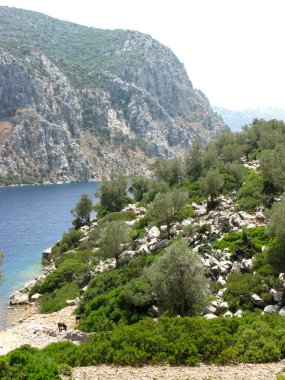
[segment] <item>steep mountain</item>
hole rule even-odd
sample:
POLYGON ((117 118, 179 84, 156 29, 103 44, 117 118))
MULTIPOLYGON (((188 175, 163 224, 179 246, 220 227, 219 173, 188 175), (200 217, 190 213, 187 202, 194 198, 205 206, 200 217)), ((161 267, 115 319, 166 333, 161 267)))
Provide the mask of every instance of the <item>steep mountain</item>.
POLYGON ((99 179, 113 171, 127 173, 146 170, 148 162, 155 158, 169 158, 183 153, 195 139, 205 142, 226 127, 221 117, 213 112, 205 95, 193 88, 183 65, 171 51, 147 35, 132 31, 95 29, 57 20, 39 13, 6 7, 0 7, 0 182, 9 183, 59 181, 99 179))
POLYGON ((251 108, 238 111, 233 110, 219 107, 212 105, 212 109, 218 113, 223 119, 228 126, 234 131, 240 130, 243 125, 251 123, 253 119, 260 118, 267 120, 275 119, 280 120, 285 120, 285 109, 274 107, 267 107, 251 108))

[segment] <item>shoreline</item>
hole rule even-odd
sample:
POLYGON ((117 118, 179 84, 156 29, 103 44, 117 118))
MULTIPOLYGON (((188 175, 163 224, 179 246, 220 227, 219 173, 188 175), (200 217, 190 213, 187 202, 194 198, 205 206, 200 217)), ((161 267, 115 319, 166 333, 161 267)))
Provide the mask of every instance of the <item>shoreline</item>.
MULTIPOLYGON (((77 343, 86 339, 86 334, 75 330, 76 324, 75 317, 73 313, 76 307, 75 305, 67 307, 57 312, 46 314, 39 313, 37 305, 33 306, 30 305, 26 308, 24 318, 18 319, 18 314, 11 315, 11 325, 8 329, 0 331, 0 355, 5 355, 12 350, 19 347, 24 344, 29 344, 34 347, 38 348, 42 348, 51 343, 67 340, 73 341, 73 343, 77 343), (57 325, 59 321, 64 321, 68 327, 66 332, 59 332, 57 325)), ((11 310, 12 313, 15 310, 11 310)), ((19 310, 21 311, 22 306, 19 310)))

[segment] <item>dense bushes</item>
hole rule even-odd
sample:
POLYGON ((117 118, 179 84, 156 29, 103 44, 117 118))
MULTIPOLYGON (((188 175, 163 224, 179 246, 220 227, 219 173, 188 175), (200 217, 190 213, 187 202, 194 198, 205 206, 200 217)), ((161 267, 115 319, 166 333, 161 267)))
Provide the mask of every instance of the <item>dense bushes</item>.
POLYGON ((201 362, 223 364, 243 362, 257 363, 276 361, 285 357, 285 341, 284 337, 285 319, 277 315, 252 315, 241 318, 220 318, 209 320, 199 317, 172 318, 164 317, 157 321, 147 318, 131 326, 120 324, 109 329, 95 333, 89 342, 76 346, 69 342, 54 343, 41 350, 34 349, 28 346, 24 346, 11 352, 0 360, 0 375, 10 373, 10 378, 17 379, 29 378, 44 379, 59 379, 59 373, 63 371, 69 372, 69 366, 82 366, 102 364, 131 365, 166 363, 174 365, 194 365, 201 362))
POLYGON ((228 301, 230 309, 235 312, 240 308, 243 310, 253 310, 256 306, 252 299, 252 294, 256 294, 264 301, 264 305, 272 303, 273 301, 270 290, 274 283, 276 287, 276 282, 271 277, 263 276, 258 274, 244 273, 240 273, 231 274, 228 279, 227 284, 227 288, 223 296, 226 301, 228 301))
POLYGON ((234 253, 236 248, 238 244, 243 242, 244 236, 245 234, 247 240, 253 244, 255 248, 255 252, 261 251, 262 246, 269 244, 270 239, 264 227, 255 227, 253 228, 249 228, 242 231, 244 232, 232 232, 224 236, 221 240, 217 241, 213 244, 213 249, 219 249, 223 250, 228 247, 230 253, 234 253))

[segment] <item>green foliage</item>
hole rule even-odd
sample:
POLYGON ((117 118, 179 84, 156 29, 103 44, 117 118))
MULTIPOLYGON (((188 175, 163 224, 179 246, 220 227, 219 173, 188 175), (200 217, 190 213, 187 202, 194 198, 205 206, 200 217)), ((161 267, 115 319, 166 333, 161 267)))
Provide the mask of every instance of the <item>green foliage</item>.
POLYGON ((285 158, 284 141, 282 146, 281 144, 276 145, 274 149, 268 150, 264 150, 261 155, 260 160, 260 166, 264 177, 279 191, 285 191, 285 158))
POLYGON ((210 196, 211 200, 211 202, 214 202, 214 200, 217 196, 224 183, 224 182, 220 173, 218 169, 215 170, 211 169, 206 173, 205 177, 201 177, 200 180, 200 187, 201 189, 205 194, 210 196))
POLYGON ((99 189, 96 191, 95 196, 100 199, 100 203, 94 207, 98 210, 102 209, 109 212, 120 211, 123 207, 126 202, 127 190, 127 177, 121 176, 113 176, 109 181, 103 180, 100 185, 99 189))
POLYGON ((79 245, 79 241, 82 237, 83 233, 73 228, 68 231, 69 232, 64 233, 62 238, 59 243, 58 243, 53 247, 51 252, 53 257, 56 257, 63 253, 67 251, 75 248, 79 245))
POLYGON ((229 302, 230 309, 234 311, 240 308, 244 310, 252 310, 256 307, 253 302, 251 296, 254 293, 258 295, 266 304, 270 304, 272 301, 272 297, 270 294, 270 290, 274 282, 270 277, 266 277, 259 274, 241 273, 237 273, 229 275, 227 283, 227 288, 223 296, 225 300, 229 302))
POLYGON ((41 301, 41 311, 44 313, 49 313, 61 310, 63 307, 67 306, 66 300, 75 299, 79 294, 79 290, 78 285, 74 282, 70 282, 62 285, 53 291, 43 294, 41 301))
POLYGON ((121 212, 111 212, 106 215, 100 219, 100 223, 102 223, 114 221, 128 221, 132 220, 136 218, 136 213, 133 211, 125 211, 121 212))
POLYGON ((138 256, 133 258, 129 263, 120 265, 119 268, 105 273, 99 274, 90 282, 87 290, 81 302, 77 311, 81 315, 80 328, 89 331, 96 331, 101 328, 98 324, 98 318, 105 322, 107 317, 112 321, 120 322, 121 319, 128 323, 133 322, 143 317, 147 313, 147 308, 142 308, 142 305, 137 305, 132 303, 126 295, 125 286, 128 282, 140 277, 143 272, 143 268, 148 266, 153 262, 153 257, 138 256))
POLYGON ((149 180, 144 176, 142 175, 132 176, 132 183, 129 189, 129 191, 133 194, 135 201, 139 202, 142 201, 143 198, 145 193, 147 192, 148 188, 149 180))
POLYGON ((59 379, 59 371, 67 365, 74 366, 83 366, 103 364, 125 365, 162 364, 168 363, 174 365, 194 365, 202 363, 230 364, 240 362, 259 363, 277 361, 284 358, 285 352, 284 334, 285 324, 285 319, 277 314, 267 315, 251 314, 242 318, 219 318, 208 320, 199 317, 171 318, 163 317, 156 321, 151 318, 146 318, 130 326, 122 324, 115 326, 108 325, 100 320, 98 322, 104 329, 94 333, 90 341, 77 346, 69 342, 54 343, 40 350, 25 346, 11 352, 0 360, 0 372, 3 379, 9 373, 11 379, 59 379))
POLYGON ((152 169, 156 177, 159 181, 163 181, 166 183, 170 186, 178 186, 183 176, 183 166, 180 158, 175 158, 171 160, 157 160, 151 165, 151 169, 152 169))
POLYGON ((79 227, 82 225, 91 223, 90 222, 90 215, 93 209, 93 207, 91 199, 86 194, 82 194, 80 199, 78 203, 76 205, 71 211, 72 215, 76 218, 74 222, 73 223, 74 225, 79 227))
POLYGON ((35 285, 31 290, 30 295, 37 293, 37 292, 43 294, 41 301, 41 311, 47 313, 57 311, 66 306, 66 299, 73 299, 77 297, 79 293, 79 288, 85 286, 89 279, 88 271, 90 268, 89 264, 83 262, 79 259, 73 258, 65 260, 60 263, 59 267, 49 274, 40 285, 35 285))
POLYGON ((149 206, 149 213, 151 220, 159 225, 166 224, 167 228, 168 238, 170 238, 170 234, 171 224, 177 218, 184 208, 188 195, 187 193, 180 189, 174 189, 173 191, 165 193, 161 193, 157 194, 153 202, 149 206))
POLYGON ((244 258, 250 258, 257 252, 261 251, 262 246, 269 244, 270 240, 264 227, 256 227, 254 228, 245 229, 241 232, 232 232, 224 236, 221 240, 217 241, 212 245, 214 249, 219 249, 223 250, 227 247, 232 254, 231 261, 240 260, 244 258))
POLYGON ((116 261, 117 268, 119 264, 119 258, 123 250, 125 244, 129 243, 130 239, 130 231, 127 225, 123 221, 119 220, 112 220, 114 221, 104 223, 104 225, 100 233, 100 237, 99 241, 100 247, 103 253, 110 257, 114 257, 116 261))
POLYGON ((201 309, 204 303, 204 297, 206 285, 204 274, 203 264, 197 254, 190 250, 186 241, 182 240, 178 240, 166 248, 164 254, 155 261, 150 267, 145 270, 144 275, 147 281, 150 285, 150 290, 154 293, 159 305, 163 310, 175 315, 178 314, 182 316, 191 315, 196 315, 201 309))
POLYGON ((261 175, 254 172, 251 172, 247 177, 241 188, 237 194, 237 203, 236 210, 239 211, 244 210, 242 211, 253 212, 256 208, 256 207, 261 205, 266 204, 266 197, 264 193, 264 179, 261 175))
POLYGON ((225 164, 225 170, 234 178, 236 190, 237 190, 240 188, 243 178, 244 180, 245 174, 245 169, 243 165, 242 165, 238 162, 230 162, 225 164))
POLYGON ((197 141, 194 141, 187 153, 185 159, 185 173, 186 177, 192 181, 197 181, 200 177, 202 173, 202 150, 201 143, 197 141))
POLYGON ((285 249, 285 222, 284 218, 285 212, 285 200, 278 203, 274 203, 270 212, 269 213, 270 218, 267 226, 268 234, 274 238, 275 238, 270 246, 267 259, 269 264, 273 266, 273 267, 277 273, 283 272, 285 269, 285 253, 284 255, 285 249))
POLYGON ((59 367, 56 362, 51 359, 41 351, 28 345, 24 345, 19 348, 12 351, 7 355, 5 359, 0 362, 0 369, 1 379, 9 379, 18 380, 27 379, 50 380, 60 380, 60 371, 59 367))
POLYGON ((155 198, 156 195, 160 193, 166 193, 170 191, 170 189, 169 185, 165 182, 164 181, 150 180, 148 186, 148 190, 145 194, 143 198, 143 201, 146 203, 152 202, 155 198))

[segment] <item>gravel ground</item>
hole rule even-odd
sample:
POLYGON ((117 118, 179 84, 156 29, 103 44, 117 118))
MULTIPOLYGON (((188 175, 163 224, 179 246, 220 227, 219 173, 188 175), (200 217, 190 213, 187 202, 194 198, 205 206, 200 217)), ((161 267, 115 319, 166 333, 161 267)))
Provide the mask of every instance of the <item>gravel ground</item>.
POLYGON ((73 371, 73 378, 77 380, 231 380, 275 380, 278 374, 283 372, 285 365, 285 361, 276 363, 262 364, 255 365, 251 364, 244 364, 227 366, 202 365, 194 367, 181 367, 159 366, 146 366, 138 368, 128 367, 115 367, 107 366, 87 367, 75 368, 73 371))

